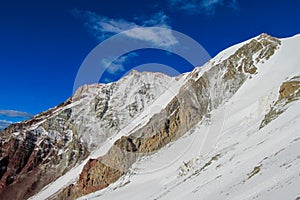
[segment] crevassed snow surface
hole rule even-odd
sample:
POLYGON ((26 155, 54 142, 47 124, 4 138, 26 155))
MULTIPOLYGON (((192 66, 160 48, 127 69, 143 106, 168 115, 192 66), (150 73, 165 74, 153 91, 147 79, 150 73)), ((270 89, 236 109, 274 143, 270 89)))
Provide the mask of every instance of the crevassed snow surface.
POLYGON ((79 199, 108 199, 112 200, 127 199, 212 199, 228 199, 232 200, 249 199, 295 199, 300 196, 300 151, 300 101, 292 102, 288 109, 264 128, 259 130, 259 125, 268 111, 273 101, 277 100, 280 84, 289 78, 300 74, 300 60, 297 55, 300 50, 300 35, 282 40, 282 45, 270 59, 260 66, 258 64, 258 74, 247 80, 233 97, 226 103, 212 113, 212 120, 208 125, 200 123, 183 137, 173 143, 168 145, 154 155, 142 158, 134 164, 129 173, 107 188, 79 199), (221 120, 223 125, 213 126, 221 120), (215 134, 219 128, 220 132, 215 134))

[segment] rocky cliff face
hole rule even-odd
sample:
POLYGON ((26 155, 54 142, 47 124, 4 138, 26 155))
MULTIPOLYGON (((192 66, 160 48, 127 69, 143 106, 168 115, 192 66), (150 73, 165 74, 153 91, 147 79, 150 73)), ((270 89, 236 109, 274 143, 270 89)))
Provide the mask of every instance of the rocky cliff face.
POLYGON ((92 159, 88 161, 80 175, 78 182, 64 189, 57 197, 59 199, 74 199, 78 197, 104 188, 117 180, 126 173, 132 164, 139 158, 154 153, 169 143, 179 138, 199 122, 205 118, 209 118, 209 113, 236 93, 246 79, 257 73, 257 69, 256 64, 268 60, 280 46, 280 41, 265 34, 264 34, 240 47, 236 52, 220 62, 208 63, 209 67, 203 73, 202 68, 197 68, 188 75, 186 82, 181 88, 179 92, 168 104, 161 112, 153 116, 147 124, 128 136, 124 136, 115 142, 113 146, 107 154, 97 159, 92 159))
POLYGON ((169 76, 157 73, 143 73, 133 72, 118 82, 106 85, 100 84, 87 86, 83 86, 69 99, 64 103, 56 107, 38 115, 29 120, 12 125, 0 132, 0 199, 26 199, 40 190, 45 186, 64 174, 70 169, 85 159, 93 150, 110 136, 130 122, 160 95, 171 81, 175 81, 169 76))
POLYGON ((74 133, 70 123, 71 110, 67 108, 63 110, 54 117, 45 121, 46 118, 51 116, 56 112, 64 107, 69 105, 70 101, 67 102, 49 111, 39 115, 30 120, 17 124, 12 125, 1 132, 0 151, 1 174, 0 172, 1 186, 0 192, 3 199, 25 199, 38 191, 43 187, 63 174, 68 170, 87 156, 88 152, 80 139, 74 133))
POLYGON ((292 103, 300 98, 300 78, 299 76, 295 76, 286 81, 280 86, 279 95, 277 100, 272 106, 270 110, 265 116, 260 126, 260 128, 262 128, 275 119, 287 109, 292 103))

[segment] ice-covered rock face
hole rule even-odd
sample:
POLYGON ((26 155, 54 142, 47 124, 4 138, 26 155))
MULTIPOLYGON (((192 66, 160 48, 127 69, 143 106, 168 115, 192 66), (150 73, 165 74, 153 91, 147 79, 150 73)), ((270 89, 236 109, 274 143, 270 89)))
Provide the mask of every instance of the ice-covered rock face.
POLYGON ((79 93, 75 94, 74 99, 80 99, 81 103, 72 108, 72 116, 79 135, 90 151, 97 147, 109 137, 115 134, 130 123, 136 116, 142 112, 168 88, 172 81, 176 81, 175 79, 160 73, 152 73, 146 72, 140 73, 135 71, 130 73, 119 81, 105 85, 96 85, 84 86, 79 89, 79 93))
POLYGON ((0 149, 0 163, 1 167, 0 180, 0 190, 1 196, 5 199, 25 199, 37 192, 43 187, 64 174, 77 163, 87 157, 88 153, 87 149, 76 135, 76 131, 73 127, 70 120, 71 115, 70 103, 65 103, 60 106, 36 116, 31 120, 12 125, 0 133, 1 134, 0 149), (19 188, 25 188, 24 190, 19 188))
POLYGON ((23 197, 27 198, 38 191, 44 186, 61 176, 78 163, 85 159, 93 149, 99 146, 110 136, 114 134, 129 123, 150 104, 163 92, 167 89, 169 84, 176 79, 163 74, 157 73, 143 73, 133 72, 117 82, 108 84, 98 84, 82 86, 74 95, 64 103, 48 111, 42 113, 27 121, 12 125, 0 133, 1 137, 0 146, 0 162, 1 166, 0 173, 0 190, 1 196, 11 199, 19 199, 23 197), (18 187, 30 188, 18 191, 18 187))

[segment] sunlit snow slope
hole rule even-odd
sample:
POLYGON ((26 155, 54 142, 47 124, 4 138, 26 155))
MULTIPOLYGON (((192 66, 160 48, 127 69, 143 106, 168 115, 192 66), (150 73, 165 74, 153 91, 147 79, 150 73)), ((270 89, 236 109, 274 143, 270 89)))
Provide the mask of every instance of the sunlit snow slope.
MULTIPOLYGON (((292 199, 300 199, 300 110, 299 91, 300 61, 299 57, 300 47, 300 35, 281 40, 281 46, 270 59, 257 64, 257 73, 247 79, 238 91, 226 102, 211 112, 211 118, 200 122, 182 137, 176 141, 169 144, 153 155, 143 157, 133 164, 128 173, 122 177, 116 182, 104 189, 80 198, 83 199, 129 199, 133 200, 148 199, 231 199, 292 199), (276 109, 282 109, 265 126, 261 127, 262 122, 277 102, 281 102, 281 107, 276 109), (292 94, 287 94, 287 87, 281 87, 283 83, 294 83, 292 94)), ((236 50, 239 45, 219 54, 212 62, 217 62, 236 50)))

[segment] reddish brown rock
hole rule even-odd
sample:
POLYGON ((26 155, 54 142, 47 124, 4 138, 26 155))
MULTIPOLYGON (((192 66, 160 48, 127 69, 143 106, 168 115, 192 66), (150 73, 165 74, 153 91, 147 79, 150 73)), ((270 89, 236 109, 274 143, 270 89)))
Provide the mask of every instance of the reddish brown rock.
MULTIPOLYGON (((87 152, 82 144, 74 138, 66 143, 62 140, 59 141, 54 138, 50 138, 47 134, 43 134, 36 130, 28 130, 28 124, 32 124, 31 120, 20 123, 11 125, 6 129, 0 132, 1 139, 0 140, 0 199, 10 199, 19 200, 28 198, 42 189, 46 185, 58 178, 77 163, 87 156, 87 152), (72 156, 73 152, 77 152, 77 154, 72 156)), ((39 117, 42 118, 41 114, 39 117)))

